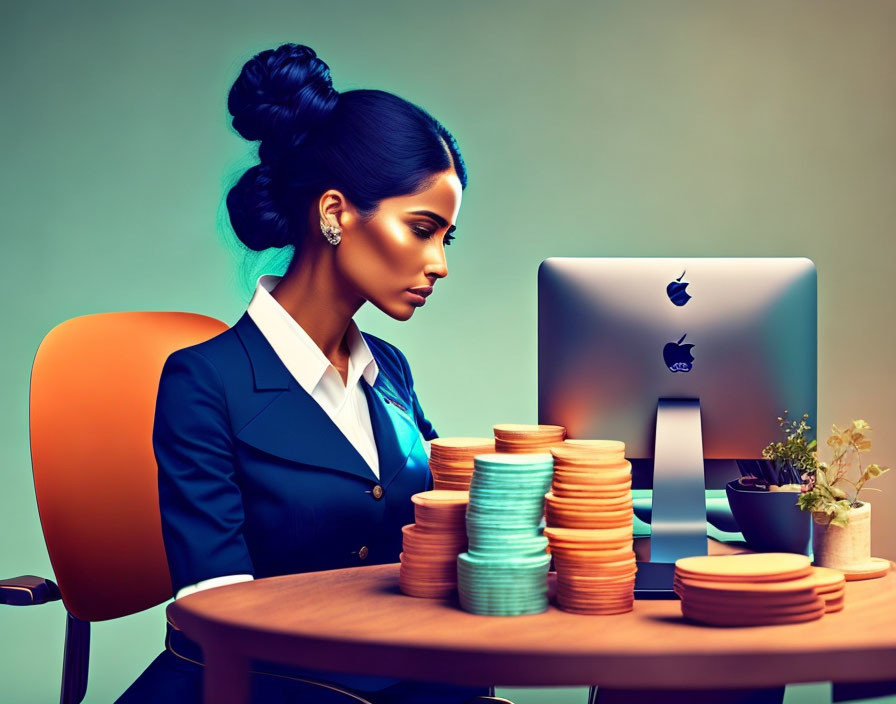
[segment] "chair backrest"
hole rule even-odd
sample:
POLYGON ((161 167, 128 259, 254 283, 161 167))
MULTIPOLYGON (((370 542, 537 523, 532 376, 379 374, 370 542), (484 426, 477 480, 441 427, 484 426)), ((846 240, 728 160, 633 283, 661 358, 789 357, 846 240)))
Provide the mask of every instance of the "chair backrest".
POLYGON ((177 312, 127 312, 89 315, 71 319, 52 329, 40 343, 32 368, 30 392, 30 443, 37 504, 49 556, 66 609, 76 617, 89 622, 115 618, 148 608, 171 598, 172 590, 162 538, 157 485, 157 468, 152 445, 152 431, 157 390, 163 364, 172 351, 204 341, 228 328, 222 321, 196 314, 177 312))

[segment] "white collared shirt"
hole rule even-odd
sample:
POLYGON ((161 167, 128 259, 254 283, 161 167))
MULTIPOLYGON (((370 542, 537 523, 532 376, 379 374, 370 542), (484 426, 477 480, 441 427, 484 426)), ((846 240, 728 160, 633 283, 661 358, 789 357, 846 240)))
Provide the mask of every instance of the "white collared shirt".
POLYGON ((359 382, 362 376, 372 387, 378 374, 378 367, 371 352, 354 321, 350 321, 346 336, 349 349, 347 380, 344 384, 341 375, 312 339, 270 293, 282 278, 277 276, 265 275, 259 277, 255 292, 248 306, 247 312, 297 382, 323 409, 379 478, 378 456, 365 393, 359 382))
MULTIPOLYGON (((321 407, 370 467, 375 476, 379 478, 378 456, 365 393, 360 383, 361 376, 372 387, 379 371, 375 359, 353 320, 349 323, 346 338, 349 348, 349 359, 346 384, 340 374, 312 339, 270 293, 283 277, 262 274, 258 279, 255 291, 247 309, 248 314, 297 382, 321 407)), ((238 574, 216 577, 183 587, 177 592, 175 599, 200 590, 254 579, 250 574, 238 574)))

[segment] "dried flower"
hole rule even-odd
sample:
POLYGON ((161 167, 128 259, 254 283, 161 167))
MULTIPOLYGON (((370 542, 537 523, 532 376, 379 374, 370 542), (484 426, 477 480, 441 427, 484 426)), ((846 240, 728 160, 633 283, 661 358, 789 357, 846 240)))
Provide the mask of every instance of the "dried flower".
POLYGON ((864 431, 870 431, 871 427, 866 421, 859 419, 842 429, 835 425, 825 444, 834 452, 830 463, 819 462, 815 469, 804 473, 806 491, 802 492, 798 500, 801 509, 827 514, 831 524, 843 526, 848 524, 850 508, 861 506, 858 495, 868 481, 890 470, 875 463, 862 467, 861 454, 871 450, 871 441, 864 431), (853 471, 853 464, 857 464, 858 472, 853 471), (849 492, 846 487, 853 487, 849 492))

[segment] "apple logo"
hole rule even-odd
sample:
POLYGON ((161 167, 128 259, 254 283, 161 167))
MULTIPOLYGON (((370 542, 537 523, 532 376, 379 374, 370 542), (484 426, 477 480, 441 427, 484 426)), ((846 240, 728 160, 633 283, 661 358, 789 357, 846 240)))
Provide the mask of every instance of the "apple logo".
POLYGON ((686 289, 689 284, 688 282, 681 282, 686 272, 686 269, 679 278, 668 284, 666 291, 669 298, 673 304, 680 307, 685 305, 692 297, 687 293, 686 289))
POLYGON ((696 345, 690 344, 681 344, 686 337, 686 333, 676 342, 670 342, 665 345, 663 349, 663 354, 664 362, 671 372, 690 372, 694 358, 690 350, 696 345))

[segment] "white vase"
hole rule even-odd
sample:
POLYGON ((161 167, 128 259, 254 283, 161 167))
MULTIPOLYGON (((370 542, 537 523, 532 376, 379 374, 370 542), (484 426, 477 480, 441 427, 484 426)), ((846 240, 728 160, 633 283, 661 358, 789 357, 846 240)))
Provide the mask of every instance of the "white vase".
POLYGON ((871 536, 870 526, 871 506, 869 502, 863 502, 861 506, 848 511, 849 520, 847 526, 843 527, 831 524, 827 515, 821 512, 813 512, 813 543, 814 565, 844 570, 855 569, 868 563, 871 558, 870 546, 871 536))

